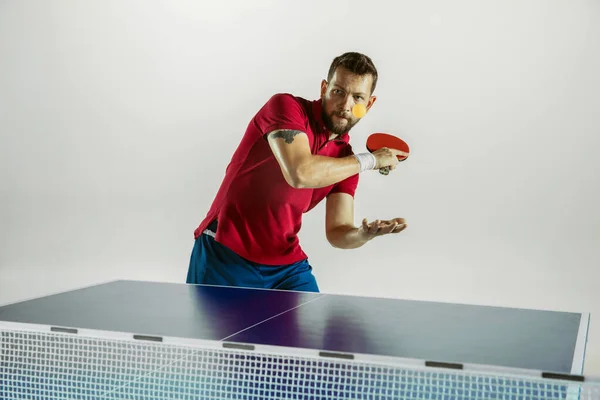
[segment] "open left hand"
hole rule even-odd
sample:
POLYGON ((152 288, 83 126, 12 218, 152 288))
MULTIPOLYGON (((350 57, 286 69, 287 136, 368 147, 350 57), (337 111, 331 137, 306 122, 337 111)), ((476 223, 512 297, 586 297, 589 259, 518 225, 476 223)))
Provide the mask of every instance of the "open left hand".
POLYGON ((393 234, 398 233, 402 231, 407 227, 406 222, 404 218, 397 218, 390 220, 376 220, 368 224, 366 217, 362 222, 359 232, 363 235, 369 240, 375 237, 384 235, 389 234, 393 234))

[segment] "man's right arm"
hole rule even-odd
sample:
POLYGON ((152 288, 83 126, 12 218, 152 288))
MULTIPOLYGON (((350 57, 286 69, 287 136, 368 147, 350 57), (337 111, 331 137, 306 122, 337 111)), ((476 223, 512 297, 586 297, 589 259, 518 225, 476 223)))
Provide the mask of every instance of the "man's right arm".
POLYGON ((267 136, 268 142, 287 182, 294 188, 316 188, 325 187, 339 182, 360 172, 360 164, 354 155, 338 158, 316 155, 311 153, 307 134, 299 130, 283 130, 271 131, 267 136))

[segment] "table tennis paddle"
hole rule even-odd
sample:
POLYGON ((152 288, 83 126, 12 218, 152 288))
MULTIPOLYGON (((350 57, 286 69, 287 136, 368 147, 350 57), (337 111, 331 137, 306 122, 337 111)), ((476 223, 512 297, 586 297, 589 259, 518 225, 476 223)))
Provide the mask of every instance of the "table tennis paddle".
MULTIPOLYGON (((367 139, 366 145, 367 149, 371 153, 381 148, 385 147, 391 149, 399 150, 404 152, 409 153, 409 148, 408 144, 401 139, 393 135, 386 133, 372 133, 367 139)), ((381 174, 385 175, 389 175, 389 167, 384 167, 379 170, 381 174)), ((407 156, 398 156, 398 159, 400 162, 406 160, 407 156)))

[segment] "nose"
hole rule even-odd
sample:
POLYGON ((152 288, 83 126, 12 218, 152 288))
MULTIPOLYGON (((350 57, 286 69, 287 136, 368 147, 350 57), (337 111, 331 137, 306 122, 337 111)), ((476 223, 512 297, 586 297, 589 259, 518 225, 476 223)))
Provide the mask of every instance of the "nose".
POLYGON ((343 110, 346 112, 350 112, 354 104, 354 100, 353 96, 349 95, 346 95, 343 105, 343 110))

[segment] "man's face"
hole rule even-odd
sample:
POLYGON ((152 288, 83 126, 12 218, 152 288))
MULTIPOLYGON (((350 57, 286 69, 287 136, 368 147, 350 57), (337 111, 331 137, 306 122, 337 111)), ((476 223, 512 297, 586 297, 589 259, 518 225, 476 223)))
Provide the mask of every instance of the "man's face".
POLYGON ((323 107, 322 116, 326 127, 330 132, 340 135, 349 131, 352 127, 358 123, 359 119, 352 114, 352 108, 355 104, 360 103, 364 104, 368 111, 375 101, 375 97, 371 95, 372 75, 359 76, 352 73, 343 67, 339 67, 334 74, 330 82, 323 80, 321 87, 321 96, 323 107))

